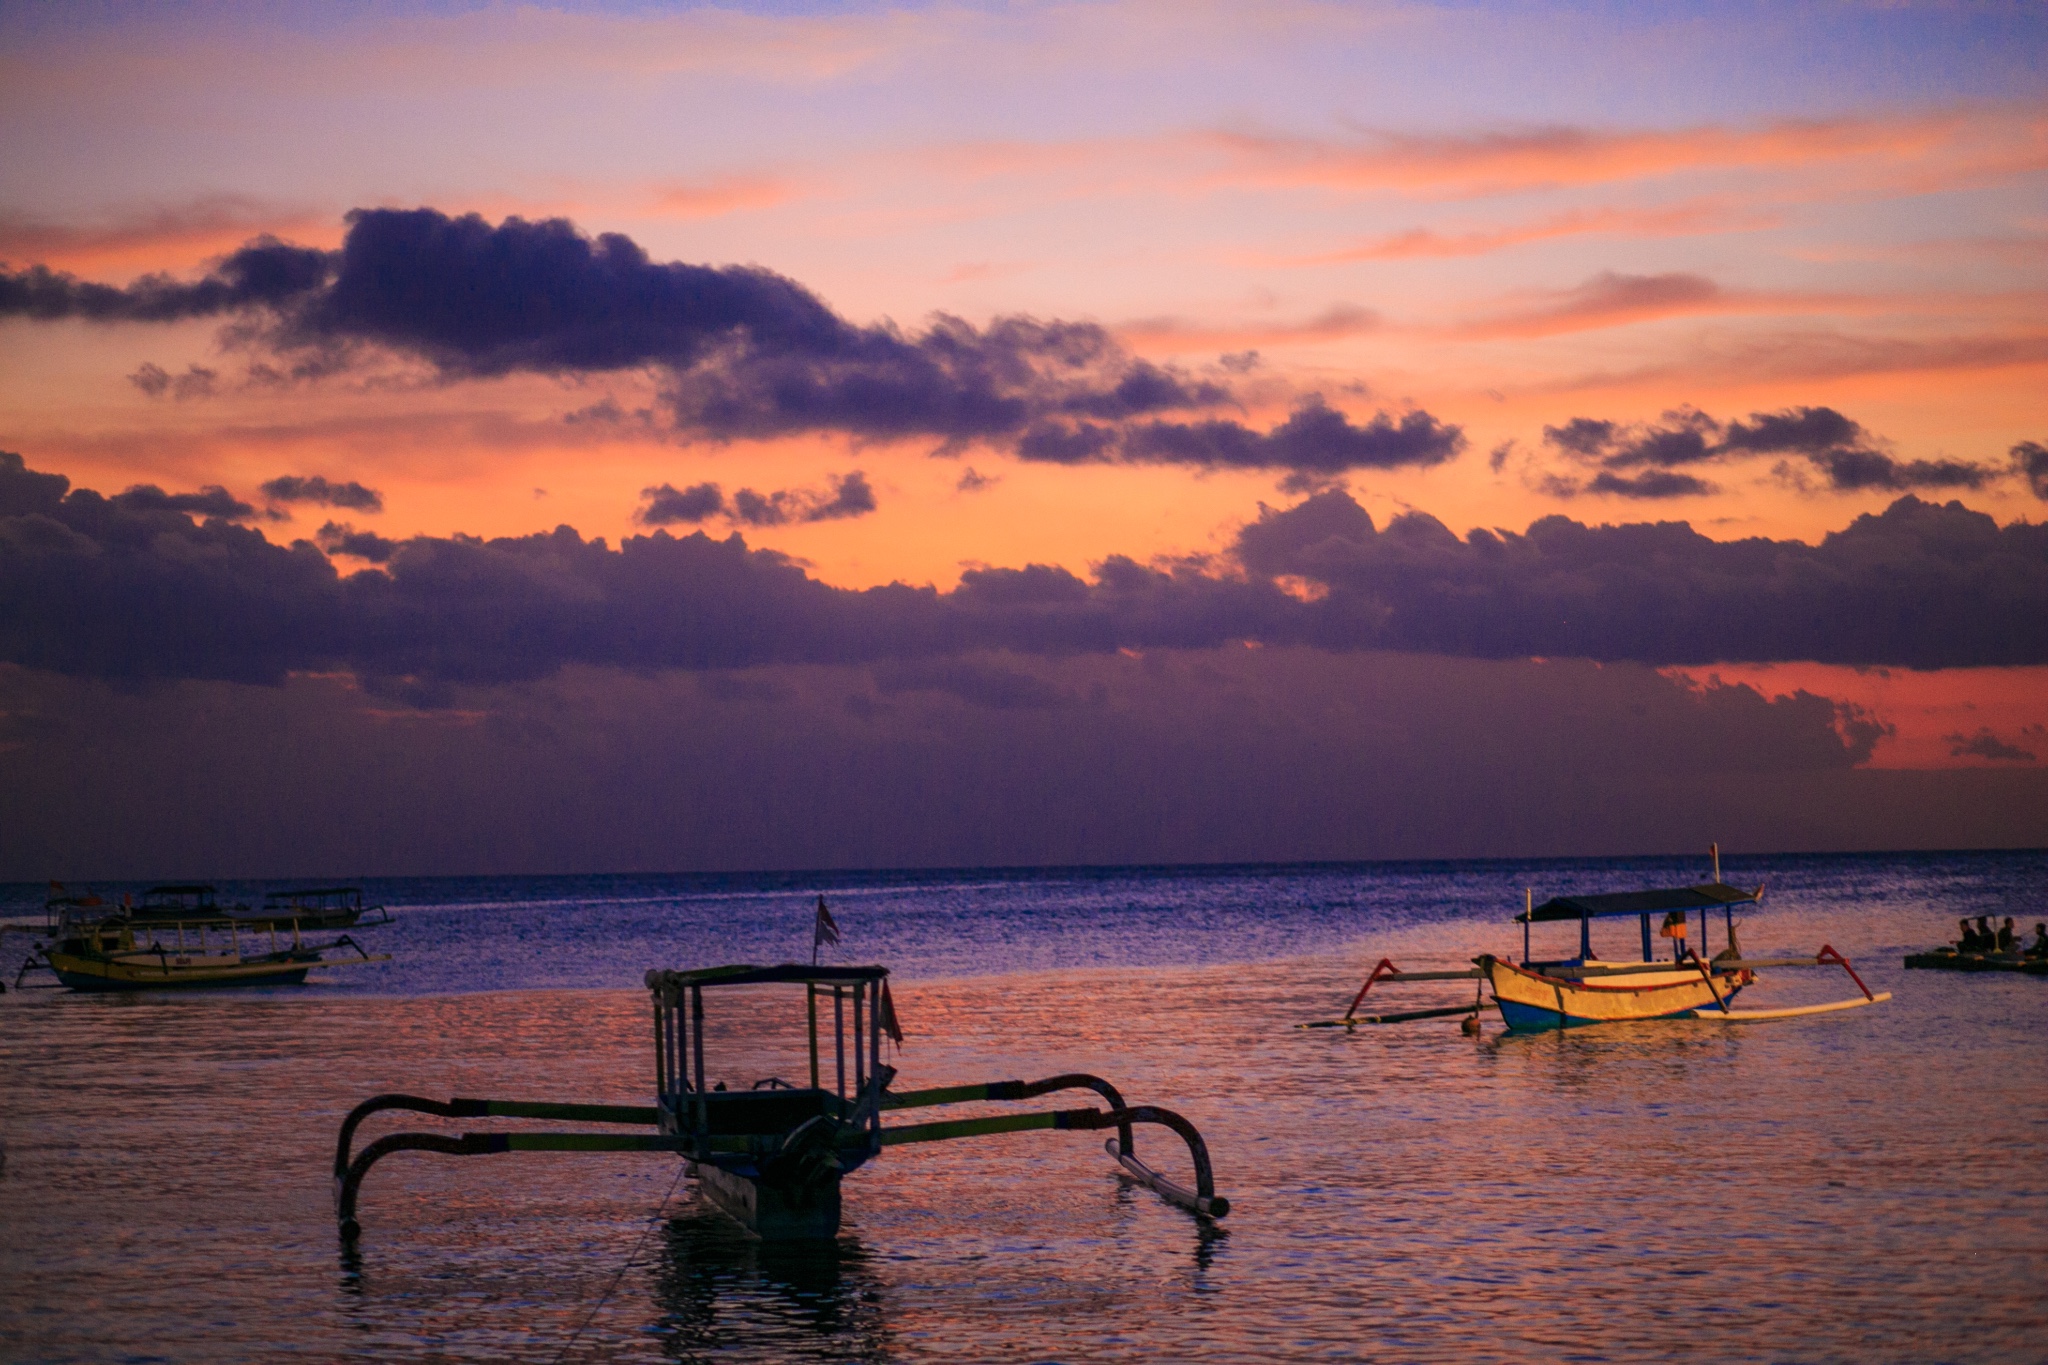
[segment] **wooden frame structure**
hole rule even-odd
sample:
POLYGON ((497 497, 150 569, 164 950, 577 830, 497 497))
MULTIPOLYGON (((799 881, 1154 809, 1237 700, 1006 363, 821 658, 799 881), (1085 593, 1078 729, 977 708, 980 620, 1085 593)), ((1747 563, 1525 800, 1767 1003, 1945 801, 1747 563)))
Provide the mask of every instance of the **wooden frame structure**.
POLYGON ((345 1242, 361 1235, 357 1212, 363 1178, 382 1157, 402 1150, 473 1156, 516 1151, 647 1151, 673 1153, 688 1162, 706 1199, 764 1239, 831 1238, 841 1226, 841 1181, 891 1146, 1042 1129, 1116 1130, 1105 1146, 1122 1175, 1202 1218, 1222 1218, 1231 1204, 1216 1192, 1207 1146, 1196 1127, 1168 1108, 1127 1104, 1116 1087, 1098 1077, 1074 1072, 1031 1082, 1009 1080, 896 1092, 889 1088, 897 1071, 882 1061, 882 1039, 894 1023, 885 967, 787 964, 648 971, 654 1045, 655 1103, 634 1106, 380 1095, 358 1105, 341 1124, 334 1165, 336 1212, 345 1242), (711 1080, 707 1064, 706 992, 745 986, 801 986, 804 995, 809 1085, 767 1076, 740 1090, 711 1080), (379 1138, 355 1153, 351 1144, 362 1121, 383 1110, 406 1110, 452 1118, 499 1117, 579 1121, 655 1130, 638 1132, 398 1133, 379 1138), (883 1112, 967 1103, 1014 1102, 1075 1088, 1092 1091, 1109 1106, 980 1116, 912 1124, 883 1125, 883 1112), (1137 1157, 1133 1129, 1146 1124, 1169 1128, 1186 1143, 1195 1174, 1192 1188, 1169 1179, 1137 1157))

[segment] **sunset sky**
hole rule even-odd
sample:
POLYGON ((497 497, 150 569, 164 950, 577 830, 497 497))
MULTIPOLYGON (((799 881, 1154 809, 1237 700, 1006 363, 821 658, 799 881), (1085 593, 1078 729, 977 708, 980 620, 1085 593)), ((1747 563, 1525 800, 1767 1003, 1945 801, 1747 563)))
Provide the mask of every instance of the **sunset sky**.
POLYGON ((1753 849, 2048 844, 2048 14, 2024 4, 109 5, 0 9, 0 452, 0 621, 0 876, 539 870, 1665 851, 1745 838, 1753 849))

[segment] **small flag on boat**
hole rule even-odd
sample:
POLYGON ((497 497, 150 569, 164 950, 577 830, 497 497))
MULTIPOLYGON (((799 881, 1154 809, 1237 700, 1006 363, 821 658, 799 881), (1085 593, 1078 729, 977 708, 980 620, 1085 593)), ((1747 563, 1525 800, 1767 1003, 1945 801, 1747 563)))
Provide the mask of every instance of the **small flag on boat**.
POLYGON ((820 895, 817 902, 814 930, 814 946, 813 955, 815 963, 820 946, 828 944, 839 944, 840 935, 835 922, 829 911, 824 897, 820 895))
POLYGON ((1660 936, 1675 939, 1683 939, 1687 937, 1687 917, 1683 911, 1674 911, 1667 914, 1659 931, 1660 936))
POLYGON ((898 1019, 889 985, 885 978, 882 982, 877 1009, 877 1021, 882 1031, 900 1048, 904 1040, 904 1034, 898 1019))

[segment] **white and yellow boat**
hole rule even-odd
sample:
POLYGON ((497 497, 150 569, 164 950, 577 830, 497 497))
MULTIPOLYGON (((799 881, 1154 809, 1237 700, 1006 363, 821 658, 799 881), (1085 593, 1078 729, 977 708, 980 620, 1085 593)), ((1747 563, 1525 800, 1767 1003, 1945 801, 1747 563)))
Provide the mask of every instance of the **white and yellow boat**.
POLYGON ((1520 964, 1489 953, 1477 956, 1468 970, 1404 972, 1382 958, 1341 1018, 1302 1025, 1313 1028, 1344 1027, 1463 1015, 1476 1019, 1487 989, 1510 1032, 1550 1031, 1614 1022, 1688 1018, 1733 1023, 1820 1013, 1884 1002, 1890 993, 1873 993, 1833 946, 1824 945, 1810 958, 1744 959, 1736 935, 1734 907, 1759 902, 1764 888, 1744 889, 1721 881, 1718 848, 1714 849, 1714 880, 1693 886, 1554 898, 1538 906, 1530 895, 1515 921, 1524 927, 1524 950, 1520 964), (1731 1003, 1763 967, 1840 966, 1861 991, 1861 998, 1775 1010, 1735 1010, 1731 1003), (1470 1004, 1370 1015, 1358 1011, 1375 984, 1477 979, 1481 992, 1470 1004), (1593 920, 1632 916, 1640 922, 1642 961, 1622 962, 1595 957, 1591 932, 1593 920), (1580 929, 1577 955, 1543 961, 1532 956, 1530 930, 1534 924, 1576 922, 1580 929), (1724 919, 1726 947, 1711 959, 1701 957, 1715 911, 1724 919), (1699 949, 1688 945, 1692 912, 1700 914, 1699 949), (1658 960, 1657 940, 1669 942, 1670 959, 1658 960))
POLYGON ((388 954, 370 954, 347 936, 322 945, 307 944, 294 927, 284 939, 275 925, 269 926, 267 945, 261 933, 218 922, 138 924, 124 919, 89 921, 68 920, 38 955, 63 985, 75 990, 97 992, 203 988, 303 983, 312 968, 390 960, 388 954), (353 948, 356 957, 328 958, 323 954, 335 948, 353 948))

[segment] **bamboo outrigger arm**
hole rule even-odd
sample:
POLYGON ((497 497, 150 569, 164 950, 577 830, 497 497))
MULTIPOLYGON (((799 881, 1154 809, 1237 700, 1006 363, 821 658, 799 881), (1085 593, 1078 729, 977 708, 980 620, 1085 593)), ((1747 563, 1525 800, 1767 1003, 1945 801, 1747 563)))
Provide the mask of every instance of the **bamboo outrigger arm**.
POLYGON ((384 1157, 400 1151, 421 1151, 452 1155, 483 1155, 517 1151, 677 1151, 677 1139, 664 1134, 584 1133, 468 1133, 453 1135, 414 1132, 391 1134, 373 1141, 351 1159, 351 1142, 358 1125, 373 1113, 391 1108, 455 1118, 491 1117, 548 1119, 656 1126, 656 1110, 651 1107, 455 1098, 444 1102, 403 1094, 384 1094, 358 1104, 345 1119, 338 1138, 334 1170, 336 1214, 343 1239, 353 1243, 361 1232, 355 1211, 361 1186, 370 1169, 384 1157))
POLYGON ((1135 1123, 1150 1123, 1170 1128, 1186 1141, 1195 1170, 1196 1188, 1191 1191, 1154 1171, 1136 1157, 1128 1138, 1107 1140, 1104 1148, 1131 1177, 1176 1204, 1205 1217, 1222 1218, 1230 1211, 1229 1200, 1216 1194, 1212 1166, 1204 1139, 1192 1123, 1176 1112, 1149 1104, 1102 1111, 1089 1108, 944 1121, 882 1128, 880 1141, 885 1146, 1042 1129, 1081 1130, 1115 1128, 1127 1135, 1135 1123))
POLYGON ((338 1186, 351 1167, 351 1142, 359 1125, 373 1113, 393 1109, 414 1111, 449 1118, 508 1117, 657 1126, 659 1112, 652 1106, 603 1105, 550 1102, 500 1101, 457 1097, 444 1102, 401 1093, 377 1095, 355 1106, 345 1118, 339 1132, 333 1173, 338 1186))
POLYGON ((675 1152, 676 1140, 670 1136, 608 1133, 465 1133, 458 1136, 414 1132, 392 1134, 372 1142, 357 1156, 339 1182, 336 1197, 339 1228, 344 1241, 353 1242, 360 1236, 360 1225, 354 1214, 362 1180, 374 1163, 395 1152, 411 1150, 456 1155, 480 1155, 519 1151, 638 1151, 675 1152))
MULTIPOLYGON (((1089 1089, 1101 1096, 1115 1111, 1126 1107, 1120 1092, 1110 1083, 1099 1077, 1082 1073, 1063 1074, 1030 1083, 1014 1080, 883 1094, 879 1105, 884 1111, 897 1109, 976 1101, 1011 1101, 1029 1099, 1066 1089, 1089 1089)), ((1123 1154, 1134 1154, 1133 1132, 1127 1121, 1118 1128, 1123 1154)))

